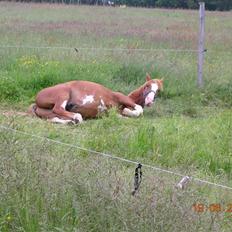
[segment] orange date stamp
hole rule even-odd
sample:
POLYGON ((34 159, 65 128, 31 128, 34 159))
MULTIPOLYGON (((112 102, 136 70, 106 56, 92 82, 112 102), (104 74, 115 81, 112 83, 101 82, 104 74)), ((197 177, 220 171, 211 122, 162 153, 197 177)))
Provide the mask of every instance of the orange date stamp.
POLYGON ((196 203, 192 205, 192 210, 193 208, 194 212, 199 213, 209 212, 214 213, 219 213, 223 212, 228 213, 232 213, 232 203, 225 205, 223 205, 219 203, 208 204, 208 205, 201 203, 196 203))

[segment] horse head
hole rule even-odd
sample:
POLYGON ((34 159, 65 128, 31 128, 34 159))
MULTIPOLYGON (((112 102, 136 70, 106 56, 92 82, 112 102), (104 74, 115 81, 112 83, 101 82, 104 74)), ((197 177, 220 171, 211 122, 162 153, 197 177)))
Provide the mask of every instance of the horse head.
POLYGON ((141 105, 143 108, 144 106, 151 107, 154 102, 159 92, 163 90, 163 79, 152 79, 150 75, 148 73, 146 76, 146 80, 145 84, 140 87, 134 91, 129 94, 128 96, 133 99, 135 103, 141 105))

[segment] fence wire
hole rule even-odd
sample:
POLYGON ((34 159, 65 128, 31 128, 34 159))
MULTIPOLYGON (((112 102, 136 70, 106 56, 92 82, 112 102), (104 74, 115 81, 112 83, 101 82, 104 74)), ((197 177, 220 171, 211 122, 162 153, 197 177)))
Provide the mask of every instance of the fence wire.
MULTIPOLYGON (((59 144, 63 146, 68 146, 66 147, 74 148, 79 150, 88 152, 89 154, 93 154, 101 156, 107 158, 113 159, 127 163, 136 164, 140 163, 138 162, 127 159, 114 155, 109 154, 97 151, 82 147, 72 144, 65 143, 57 140, 52 139, 21 131, 11 128, 0 125, 0 128, 4 130, 6 130, 31 137, 37 138, 39 139, 46 140, 49 142, 59 144)), ((177 176, 182 177, 186 177, 186 175, 182 174, 172 171, 164 169, 147 164, 143 164, 141 165, 145 168, 149 168, 156 171, 163 172, 168 174, 177 176)), ((198 178, 194 177, 190 175, 192 180, 195 181, 206 184, 213 185, 217 187, 226 189, 231 190, 232 190, 232 187, 227 186, 215 183, 198 178)))

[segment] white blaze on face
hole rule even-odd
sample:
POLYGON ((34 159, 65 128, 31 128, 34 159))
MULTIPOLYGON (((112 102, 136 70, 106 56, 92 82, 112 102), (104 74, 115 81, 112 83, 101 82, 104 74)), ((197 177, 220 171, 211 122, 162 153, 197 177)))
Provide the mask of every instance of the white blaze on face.
POLYGON ((94 96, 92 95, 87 95, 83 98, 82 103, 82 105, 89 104, 93 102, 94 102, 94 96))
POLYGON ((149 106, 153 103, 156 92, 158 89, 158 85, 156 83, 152 83, 151 86, 151 91, 153 92, 151 92, 146 96, 145 101, 145 105, 148 106, 149 106))

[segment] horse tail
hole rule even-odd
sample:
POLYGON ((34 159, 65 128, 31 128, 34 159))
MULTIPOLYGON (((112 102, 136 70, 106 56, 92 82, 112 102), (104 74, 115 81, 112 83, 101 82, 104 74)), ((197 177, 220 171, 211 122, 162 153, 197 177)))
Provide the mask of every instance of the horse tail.
POLYGON ((37 117, 36 111, 37 107, 38 106, 34 103, 32 104, 31 104, 27 112, 29 115, 36 116, 37 117))

